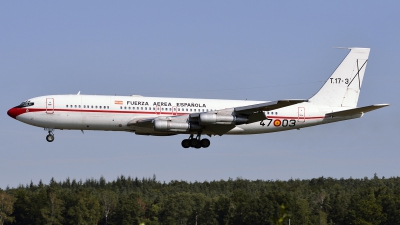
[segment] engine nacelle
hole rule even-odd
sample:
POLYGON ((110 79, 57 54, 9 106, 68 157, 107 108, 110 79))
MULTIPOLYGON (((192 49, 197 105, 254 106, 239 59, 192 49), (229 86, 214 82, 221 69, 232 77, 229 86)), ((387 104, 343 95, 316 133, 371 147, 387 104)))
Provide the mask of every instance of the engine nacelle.
POLYGON ((167 131, 182 132, 186 132, 196 130, 202 129, 201 128, 199 125, 181 122, 175 122, 163 120, 155 120, 153 124, 153 130, 156 131, 167 131))
POLYGON ((247 122, 249 120, 248 119, 244 117, 240 117, 229 115, 219 115, 212 113, 201 113, 200 116, 199 121, 201 125, 219 124, 222 125, 230 125, 243 124, 247 122))

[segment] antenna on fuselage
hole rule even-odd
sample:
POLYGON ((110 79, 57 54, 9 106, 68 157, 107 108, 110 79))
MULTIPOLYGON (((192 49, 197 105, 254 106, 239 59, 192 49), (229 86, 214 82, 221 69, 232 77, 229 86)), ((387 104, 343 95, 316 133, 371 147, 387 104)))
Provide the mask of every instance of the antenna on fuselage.
POLYGON ((76 94, 79 95, 80 95, 80 91, 76 94))

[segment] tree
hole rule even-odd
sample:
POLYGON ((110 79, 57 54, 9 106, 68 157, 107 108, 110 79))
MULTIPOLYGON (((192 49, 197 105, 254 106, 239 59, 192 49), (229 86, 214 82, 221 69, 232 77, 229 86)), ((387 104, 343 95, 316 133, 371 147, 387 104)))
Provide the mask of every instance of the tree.
POLYGON ((4 191, 0 190, 0 225, 2 225, 6 222, 13 222, 15 218, 11 216, 13 212, 13 205, 16 200, 13 195, 8 194, 4 191))
POLYGON ((349 211, 347 219, 347 224, 362 225, 372 225, 379 224, 383 218, 382 210, 382 206, 377 202, 372 188, 369 188, 353 194, 351 198, 351 202, 349 206, 349 211))
POLYGON ((117 196, 114 191, 106 190, 101 192, 101 201, 103 209, 103 214, 105 218, 105 224, 107 224, 109 214, 115 210, 117 203, 117 196))
POLYGON ((138 203, 138 199, 139 197, 137 193, 132 193, 127 196, 120 196, 117 206, 116 210, 111 215, 109 220, 109 224, 122 225, 138 225, 139 223, 140 211, 138 203))
POLYGON ((101 210, 99 200, 97 196, 87 190, 87 191, 82 190, 74 195, 73 200, 73 205, 69 208, 67 213, 69 217, 68 224, 96 224, 100 221, 101 217, 101 210))
POLYGON ((184 192, 180 193, 179 193, 171 195, 167 198, 164 204, 163 210, 161 214, 161 222, 169 224, 186 224, 189 219, 190 215, 192 214, 194 202, 192 198, 191 194, 184 192))
POLYGON ((53 225, 63 224, 63 218, 62 213, 64 209, 64 203, 61 199, 57 197, 57 194, 53 191, 49 191, 48 196, 47 203, 45 207, 41 209, 41 212, 43 217, 46 221, 47 223, 45 224, 49 225, 53 225))

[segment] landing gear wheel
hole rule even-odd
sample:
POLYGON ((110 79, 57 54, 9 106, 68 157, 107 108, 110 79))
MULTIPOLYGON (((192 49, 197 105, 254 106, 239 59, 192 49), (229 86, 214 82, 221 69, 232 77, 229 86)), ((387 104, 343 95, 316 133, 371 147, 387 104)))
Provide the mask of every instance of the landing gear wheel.
POLYGON ((186 139, 182 140, 181 144, 183 148, 189 148, 190 147, 190 143, 189 139, 186 139))
POLYGON ((190 141, 190 146, 192 147, 196 147, 198 145, 199 141, 200 140, 194 139, 189 139, 190 141))
POLYGON ((46 140, 49 142, 53 142, 54 140, 54 135, 49 134, 46 136, 46 140))
POLYGON ((210 146, 210 140, 205 138, 206 139, 203 139, 200 141, 201 145, 201 147, 206 148, 210 146))
POLYGON ((197 144, 194 148, 199 149, 202 147, 201 144, 201 142, 199 140, 197 144))

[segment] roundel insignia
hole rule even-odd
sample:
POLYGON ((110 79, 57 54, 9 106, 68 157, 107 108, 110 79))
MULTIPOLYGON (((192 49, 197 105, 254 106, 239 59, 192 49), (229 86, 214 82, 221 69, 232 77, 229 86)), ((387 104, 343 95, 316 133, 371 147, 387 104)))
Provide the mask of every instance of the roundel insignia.
POLYGON ((274 122, 274 126, 277 127, 281 125, 281 121, 278 119, 277 118, 274 122))

